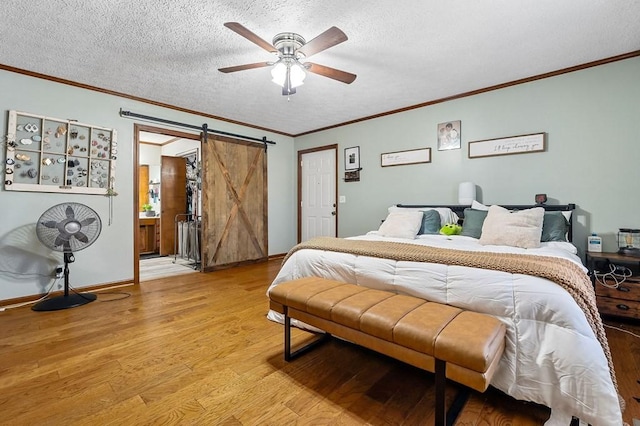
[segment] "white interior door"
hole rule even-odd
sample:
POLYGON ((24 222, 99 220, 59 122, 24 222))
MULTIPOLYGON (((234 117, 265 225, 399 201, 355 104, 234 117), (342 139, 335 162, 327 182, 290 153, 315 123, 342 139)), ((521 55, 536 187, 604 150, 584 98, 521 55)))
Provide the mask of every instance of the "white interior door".
POLYGON ((336 179, 336 148, 331 148, 301 154, 300 185, 301 226, 300 241, 303 242, 318 236, 337 236, 336 179))

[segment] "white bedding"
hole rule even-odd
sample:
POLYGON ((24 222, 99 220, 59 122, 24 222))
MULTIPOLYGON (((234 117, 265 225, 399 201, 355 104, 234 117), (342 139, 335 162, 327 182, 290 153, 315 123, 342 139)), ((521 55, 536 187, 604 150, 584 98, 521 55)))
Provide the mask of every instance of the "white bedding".
MULTIPOLYGON (((508 329, 505 352, 491 384, 514 398, 544 404, 552 409, 551 418, 547 421, 546 426, 568 425, 573 415, 593 425, 622 425, 622 419, 618 399, 610 374, 606 357, 582 311, 567 292, 557 284, 539 277, 458 266, 429 263, 398 261, 327 251, 303 249, 296 252, 286 261, 272 285, 306 276, 320 276, 383 290, 393 291, 492 315, 503 321, 508 329)), ((374 231, 355 239, 407 242, 460 250, 504 252, 561 257, 582 266, 573 244, 561 242, 543 243, 539 249, 525 249, 503 246, 481 246, 477 239, 461 236, 421 235, 414 240, 381 237, 374 231)), ((267 316, 273 320, 282 322, 281 315, 272 311, 267 316)))

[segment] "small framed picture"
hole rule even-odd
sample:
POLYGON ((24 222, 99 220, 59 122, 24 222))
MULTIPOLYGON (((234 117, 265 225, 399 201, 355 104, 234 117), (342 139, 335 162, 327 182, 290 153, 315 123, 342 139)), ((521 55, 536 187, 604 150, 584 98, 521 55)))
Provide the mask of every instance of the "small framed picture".
POLYGON ((437 135, 437 142, 438 150, 446 150, 461 149, 461 120, 456 121, 452 121, 438 124, 437 135))
POLYGON ((345 166, 345 170, 360 170, 360 159, 359 146, 354 147, 345 148, 344 152, 345 156, 345 161, 344 159, 345 166))

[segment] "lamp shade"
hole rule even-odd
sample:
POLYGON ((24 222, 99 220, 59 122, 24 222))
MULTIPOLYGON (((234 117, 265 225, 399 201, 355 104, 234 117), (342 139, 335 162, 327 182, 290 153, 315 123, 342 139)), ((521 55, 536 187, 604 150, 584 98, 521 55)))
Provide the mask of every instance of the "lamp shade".
POLYGON ((272 81, 276 84, 282 87, 287 86, 287 79, 289 88, 294 88, 302 85, 306 75, 303 68, 300 64, 282 61, 280 61, 271 69, 272 81))
POLYGON ((303 84, 304 78, 305 80, 306 75, 302 67, 299 64, 295 63, 291 65, 290 70, 291 88, 295 88, 303 84))
POLYGON ((463 182, 459 184, 458 195, 458 201, 460 205, 471 205, 474 200, 475 200, 476 196, 476 185, 472 182, 463 182))
POLYGON ((274 83, 282 87, 285 85, 285 81, 286 77, 287 69, 286 65, 282 62, 278 62, 271 70, 272 80, 274 83))

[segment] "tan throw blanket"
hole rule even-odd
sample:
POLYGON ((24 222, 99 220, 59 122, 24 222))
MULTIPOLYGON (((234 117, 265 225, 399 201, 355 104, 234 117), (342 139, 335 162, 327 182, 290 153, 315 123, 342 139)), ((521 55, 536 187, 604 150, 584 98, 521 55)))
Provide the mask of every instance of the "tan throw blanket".
MULTIPOLYGON (((294 252, 305 249, 322 250, 403 261, 426 262, 495 270, 516 274, 524 274, 545 278, 558 284, 570 294, 583 311, 607 358, 612 380, 617 392, 618 387, 608 342, 596 304, 595 292, 588 277, 579 266, 569 260, 555 257, 504 253, 479 252, 438 248, 407 243, 355 240, 327 237, 319 237, 297 245, 291 249, 284 259, 283 264, 294 252)), ((624 411, 624 402, 620 397, 621 407, 624 411)))

